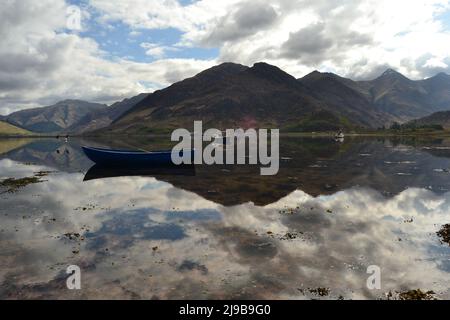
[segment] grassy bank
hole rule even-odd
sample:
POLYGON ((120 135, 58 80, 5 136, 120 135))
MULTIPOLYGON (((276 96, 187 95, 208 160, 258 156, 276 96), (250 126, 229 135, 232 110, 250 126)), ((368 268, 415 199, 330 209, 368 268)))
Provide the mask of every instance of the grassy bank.
POLYGON ((29 136, 33 134, 31 132, 21 128, 15 126, 5 122, 4 121, 0 121, 0 136, 29 136))

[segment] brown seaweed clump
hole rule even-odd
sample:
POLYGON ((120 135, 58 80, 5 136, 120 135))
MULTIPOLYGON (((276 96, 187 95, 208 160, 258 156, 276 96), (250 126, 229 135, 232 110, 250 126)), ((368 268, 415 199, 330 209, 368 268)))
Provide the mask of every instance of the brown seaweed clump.
POLYGON ((308 288, 309 292, 313 294, 321 297, 328 296, 330 293, 330 289, 328 288, 323 287, 320 287, 316 288, 308 288))
POLYGON ((16 179, 14 178, 10 178, 0 181, 0 187, 6 188, 6 191, 2 192, 3 193, 14 193, 28 185, 42 182, 44 181, 39 178, 41 177, 34 176, 32 177, 28 177, 16 179))
POLYGON ((394 299, 403 300, 437 300, 434 296, 436 292, 430 291, 423 291, 420 289, 413 289, 415 290, 410 290, 398 293, 397 291, 396 294, 395 294, 391 292, 388 293, 388 300, 394 299))
POLYGON ((441 240, 442 243, 447 243, 450 247, 450 224, 445 224, 447 225, 443 225, 441 229, 436 233, 441 240))
POLYGON ((8 178, 0 181, 0 187, 6 188, 6 191, 0 192, 0 194, 5 193, 14 193, 18 191, 18 190, 27 186, 31 184, 40 183, 46 181, 41 179, 42 178, 53 172, 51 171, 39 171, 34 173, 34 176, 21 178, 8 178))

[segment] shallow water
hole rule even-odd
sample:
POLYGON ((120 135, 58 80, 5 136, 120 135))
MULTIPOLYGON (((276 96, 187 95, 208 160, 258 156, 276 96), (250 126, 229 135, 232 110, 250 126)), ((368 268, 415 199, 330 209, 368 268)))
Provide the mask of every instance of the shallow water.
POLYGON ((281 168, 277 176, 259 176, 259 166, 196 166, 194 172, 141 172, 134 173, 91 170, 92 164, 79 149, 82 144, 117 147, 138 147, 157 150, 171 144, 162 138, 130 144, 125 141, 89 141, 73 140, 68 143, 54 139, 26 140, 0 140, 0 180, 38 176, 41 181, 12 190, 0 185, 0 298, 173 299, 225 298, 260 299, 371 299, 386 298, 387 294, 417 289, 434 291, 436 298, 450 299, 450 247, 435 234, 450 221, 450 141, 443 139, 427 140, 407 139, 353 138, 341 143, 325 138, 280 137, 281 168), (82 290, 67 290, 66 285, 66 267, 73 264, 81 267, 82 290), (381 290, 371 290, 366 287, 367 269, 371 264, 381 267, 381 290), (327 288, 327 295, 319 296, 316 288, 327 288))

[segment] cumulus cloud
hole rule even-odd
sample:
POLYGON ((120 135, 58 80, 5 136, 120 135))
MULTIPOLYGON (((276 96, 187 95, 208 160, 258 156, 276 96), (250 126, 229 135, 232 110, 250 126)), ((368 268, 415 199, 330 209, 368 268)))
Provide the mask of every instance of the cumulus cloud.
POLYGON ((161 58, 165 57, 167 52, 170 51, 179 51, 179 49, 175 47, 169 46, 165 46, 155 43, 151 43, 145 42, 140 44, 140 46, 146 50, 146 55, 156 58, 161 58))
MULTIPOLYGON (((110 58, 107 52, 102 51, 96 41, 90 38, 81 36, 66 29, 68 4, 61 0, 48 0, 37 2, 29 0, 7 1, 0 12, 0 35, 2 39, 0 46, 0 113, 5 114, 24 108, 52 104, 61 99, 74 98, 108 103, 143 92, 148 92, 192 75, 214 64, 212 61, 191 59, 163 59, 163 54, 158 56, 157 52, 152 52, 161 59, 150 63, 143 63, 117 58, 110 58)), ((170 47, 161 50, 172 50, 170 47)))
POLYGON ((221 46, 224 42, 235 41, 249 36, 262 30, 269 28, 277 19, 277 13, 273 7, 264 2, 260 2, 252 1, 241 5, 235 10, 220 18, 216 26, 210 30, 210 33, 203 36, 202 44, 213 46, 221 46))
POLYGON ((270 6, 267 2, 242 0, 220 2, 205 0, 199 1, 183 6, 174 1, 151 1, 131 0, 119 5, 108 4, 107 0, 93 0, 92 4, 103 12, 106 20, 114 19, 124 21, 134 28, 176 28, 184 32, 180 44, 188 46, 217 46, 220 50, 219 61, 234 61, 249 65, 262 60, 278 65, 295 76, 301 76, 313 69, 335 72, 359 79, 366 79, 373 76, 381 67, 390 66, 412 78, 421 78, 429 76, 433 70, 449 71, 444 60, 450 55, 450 49, 445 45, 450 39, 450 34, 437 16, 449 9, 449 0, 425 0, 407 1, 346 0, 338 2, 322 0, 315 1, 305 0, 290 1, 284 0, 271 1, 270 6), (434 59, 429 62, 417 63, 425 56, 434 59))
POLYGON ((304 56, 308 56, 312 61, 310 62, 320 62, 324 52, 331 47, 333 43, 332 39, 326 36, 324 32, 325 29, 323 24, 317 24, 308 26, 296 32, 291 33, 288 40, 281 47, 281 55, 288 58, 294 58, 303 59, 304 56))

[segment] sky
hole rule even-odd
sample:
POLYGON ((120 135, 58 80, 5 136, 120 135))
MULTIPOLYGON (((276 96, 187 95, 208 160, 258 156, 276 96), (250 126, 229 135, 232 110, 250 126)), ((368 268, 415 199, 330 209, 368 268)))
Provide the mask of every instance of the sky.
POLYGON ((275 0, 271 1, 253 0, 70 0, 2 0, 0 7, 0 113, 4 115, 21 109, 49 105, 64 99, 79 99, 108 104, 141 93, 160 89, 222 62, 234 62, 250 66, 261 61, 275 65, 296 77, 301 77, 314 70, 334 73, 357 80, 375 78, 387 68, 392 68, 412 79, 423 79, 441 72, 450 73, 450 0, 275 0))

